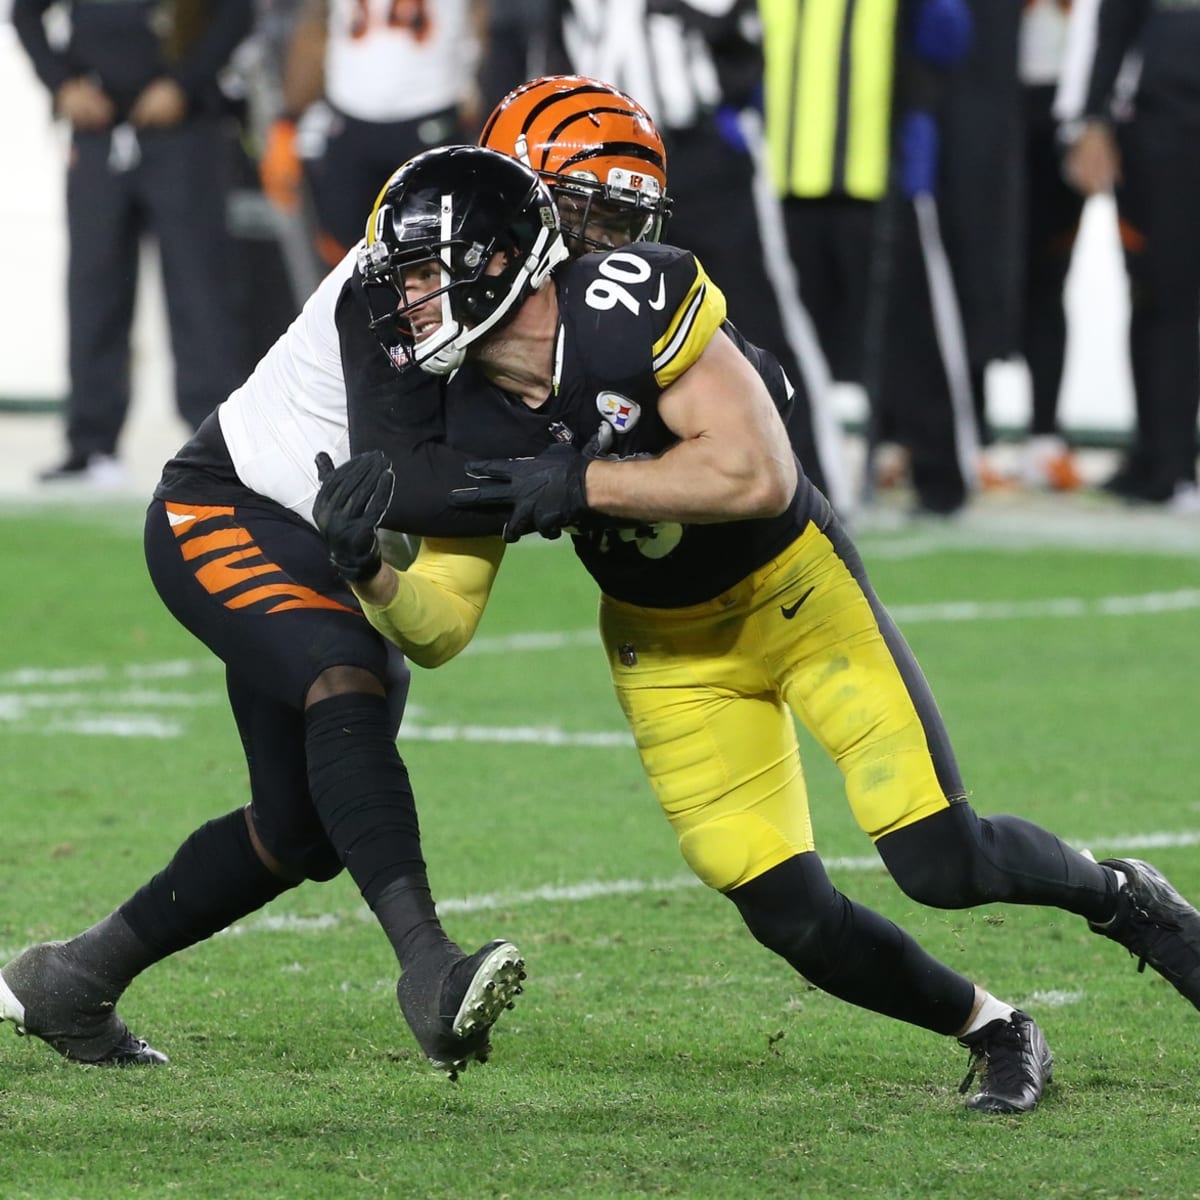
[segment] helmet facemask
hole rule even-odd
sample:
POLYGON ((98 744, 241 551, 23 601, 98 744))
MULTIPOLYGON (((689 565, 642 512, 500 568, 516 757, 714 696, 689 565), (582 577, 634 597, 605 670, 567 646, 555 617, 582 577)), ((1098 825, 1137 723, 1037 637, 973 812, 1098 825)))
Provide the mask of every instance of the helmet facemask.
POLYGON ((593 251, 604 251, 642 241, 656 242, 660 240, 665 214, 658 204, 657 193, 646 194, 645 198, 578 176, 557 176, 547 179, 557 204, 564 239, 574 257, 593 251))

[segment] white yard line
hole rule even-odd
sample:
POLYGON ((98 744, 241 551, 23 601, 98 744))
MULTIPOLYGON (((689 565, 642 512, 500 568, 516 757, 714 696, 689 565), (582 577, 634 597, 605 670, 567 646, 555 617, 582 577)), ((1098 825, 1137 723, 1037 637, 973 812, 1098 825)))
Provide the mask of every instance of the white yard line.
MULTIPOLYGON (((121 737, 177 738, 187 734, 183 713, 192 708, 219 703, 224 695, 215 689, 183 691, 147 686, 150 682, 201 680, 219 674, 223 668, 215 657, 126 664, 118 667, 88 665, 60 668, 24 667, 0 673, 0 729, 13 733, 121 737), (178 716, 166 717, 163 710, 172 710, 178 716)), ((1091 598, 1065 597, 1008 601, 957 601, 890 605, 890 612, 902 628, 911 624, 1044 619, 1074 619, 1153 616, 1200 609, 1200 588, 1091 598)), ((606 748, 633 744, 625 730, 565 730, 556 724, 501 726, 423 722, 424 710, 412 704, 399 739, 417 741, 606 748)), ((513 654, 585 649, 600 653, 597 633, 592 628, 569 631, 536 631, 476 638, 464 653, 478 655, 513 654)))
MULTIPOLYGON (((445 898, 437 902, 440 913, 445 914, 490 912, 524 905, 573 904, 614 897, 669 893, 703 886, 694 875, 683 873, 662 879, 587 880, 564 884, 548 884, 526 890, 497 892, 445 898)), ((322 934, 348 923, 370 923, 374 918, 365 904, 348 910, 303 916, 266 911, 234 924, 219 936, 236 936, 283 933, 322 934)), ((1148 850, 1178 848, 1200 845, 1200 830, 1095 836, 1072 839, 1070 844, 1090 847, 1099 857, 1109 853, 1125 855, 1148 850)), ((832 875, 872 872, 883 873, 884 869, 877 855, 825 858, 823 862, 832 875)), ((8 961, 25 947, 10 948, 0 947, 0 964, 8 961)))

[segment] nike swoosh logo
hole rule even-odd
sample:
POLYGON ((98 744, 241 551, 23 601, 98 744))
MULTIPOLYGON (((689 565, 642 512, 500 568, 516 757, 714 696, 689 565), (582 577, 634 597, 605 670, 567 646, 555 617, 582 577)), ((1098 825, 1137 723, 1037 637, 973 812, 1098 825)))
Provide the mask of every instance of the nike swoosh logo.
POLYGON ((661 311, 665 306, 665 276, 660 275, 659 286, 657 297, 653 300, 649 301, 649 306, 656 311, 661 311))
POLYGON ((791 620, 796 614, 801 606, 808 597, 813 592, 814 588, 810 587, 795 603, 789 606, 781 605, 780 610, 784 619, 791 620))
POLYGON ((186 514, 167 513, 169 526, 173 528, 194 520, 196 519, 194 514, 184 513, 186 514))

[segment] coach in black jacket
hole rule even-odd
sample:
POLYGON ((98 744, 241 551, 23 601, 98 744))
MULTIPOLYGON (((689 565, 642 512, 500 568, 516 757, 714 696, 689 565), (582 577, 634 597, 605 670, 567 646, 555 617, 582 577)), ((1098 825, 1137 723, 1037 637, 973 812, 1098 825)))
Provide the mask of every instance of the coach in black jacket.
POLYGON ((56 114, 71 123, 73 133, 67 180, 69 357, 70 391, 65 462, 42 474, 42 480, 80 479, 98 483, 118 481, 117 444, 130 401, 129 335, 134 306, 140 235, 152 232, 159 242, 176 370, 176 404, 193 429, 239 382, 236 333, 225 274, 229 266, 225 227, 225 205, 231 159, 217 77, 252 24, 250 0, 76 0, 68 5, 72 32, 65 47, 52 46, 42 20, 51 0, 14 0, 12 21, 41 81, 51 91, 56 114))

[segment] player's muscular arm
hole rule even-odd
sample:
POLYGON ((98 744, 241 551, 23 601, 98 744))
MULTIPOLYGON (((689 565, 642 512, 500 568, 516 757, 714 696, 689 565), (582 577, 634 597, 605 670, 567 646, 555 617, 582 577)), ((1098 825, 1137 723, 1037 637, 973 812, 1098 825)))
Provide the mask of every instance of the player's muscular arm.
POLYGON ((695 363, 660 395, 659 414, 680 441, 657 458, 622 461, 596 460, 587 468, 586 485, 588 507, 614 516, 684 523, 708 523, 779 515, 792 499, 798 481, 794 458, 783 423, 760 377, 724 334, 716 333, 695 363))

